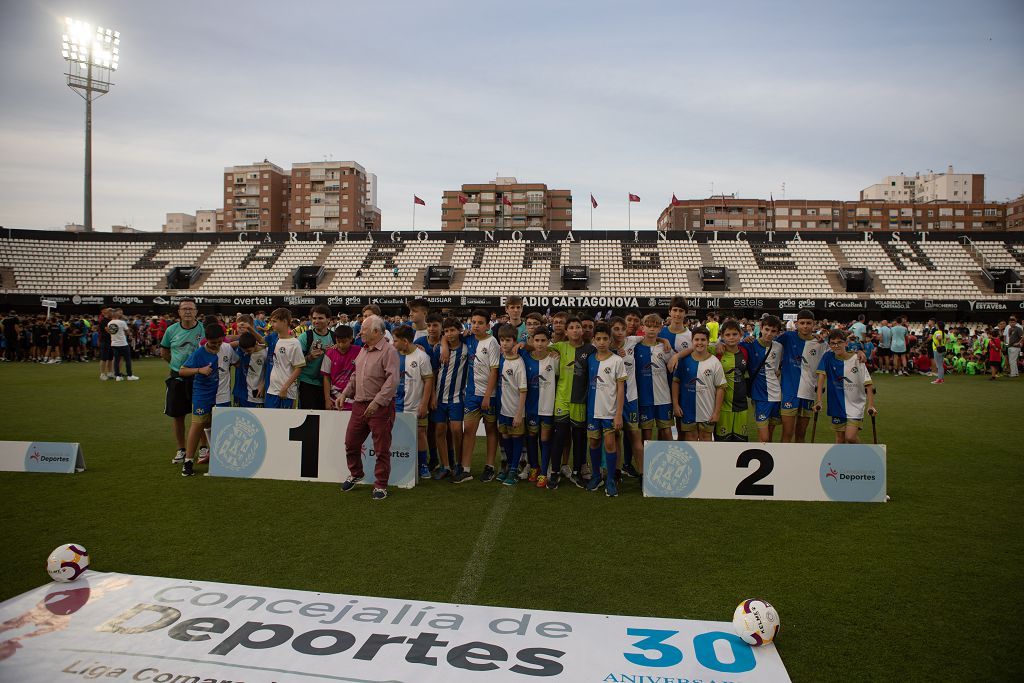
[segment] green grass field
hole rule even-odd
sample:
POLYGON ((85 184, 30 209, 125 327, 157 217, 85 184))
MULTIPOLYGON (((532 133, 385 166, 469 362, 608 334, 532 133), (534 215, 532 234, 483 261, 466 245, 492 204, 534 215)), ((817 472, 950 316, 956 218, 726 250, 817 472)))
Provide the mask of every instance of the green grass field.
MULTIPOLYGON (((1024 598, 1024 535, 1013 521, 1024 472, 1019 412, 1024 398, 1024 380, 953 377, 943 386, 931 386, 926 378, 877 377, 880 440, 888 445, 890 504, 865 504, 642 499, 637 482, 628 480, 617 500, 564 487, 553 493, 531 487, 427 482, 411 491, 395 490, 385 503, 373 503, 367 491, 343 495, 335 484, 179 477, 169 419, 161 415, 165 366, 156 360, 138 363, 139 383, 98 382, 98 364, 0 365, 0 385, 8 399, 0 419, 2 440, 81 441, 88 470, 76 475, 0 473, 0 505, 8 555, 0 570, 0 598, 6 599, 48 581, 43 565, 50 549, 71 540, 87 545, 97 570, 354 594, 581 612, 728 620, 741 598, 761 596, 777 605, 784 625, 777 646, 794 681, 1010 679, 1005 615, 1024 598), (509 507, 477 586, 462 579, 490 510, 503 496, 509 507)), ((818 441, 831 441, 830 428, 819 423, 818 441)))

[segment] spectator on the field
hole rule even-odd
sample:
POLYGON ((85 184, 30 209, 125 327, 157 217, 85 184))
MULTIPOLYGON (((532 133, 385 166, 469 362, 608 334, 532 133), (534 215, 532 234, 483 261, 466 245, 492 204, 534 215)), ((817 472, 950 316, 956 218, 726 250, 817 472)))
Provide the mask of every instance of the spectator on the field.
POLYGON ((17 349, 21 322, 16 313, 12 310, 9 315, 2 320, 2 329, 5 342, 4 359, 9 361, 13 361, 17 359, 17 349))
POLYGON ((1011 316, 1005 332, 1005 342, 1007 359, 1010 377, 1017 377, 1019 373, 1018 367, 1022 343, 1024 340, 1024 328, 1020 325, 1016 316, 1011 316))
POLYGON ((372 436, 376 460, 374 472, 375 483, 372 495, 374 500, 386 499, 391 466, 390 457, 392 430, 395 419, 395 400, 399 379, 399 359, 396 348, 384 338, 385 330, 383 319, 377 315, 370 315, 364 318, 360 332, 364 348, 355 361, 355 371, 336 401, 338 409, 344 408, 344 399, 352 397, 351 414, 345 440, 346 457, 350 475, 342 485, 342 491, 349 491, 365 477, 361 454, 361 447, 367 436, 372 436))
POLYGON ((192 391, 193 377, 180 377, 179 372, 181 366, 200 345, 200 341, 203 337, 203 329, 197 318, 197 305, 194 299, 184 299, 179 304, 178 312, 180 321, 169 326, 161 340, 161 352, 163 360, 169 364, 170 375, 166 381, 165 406, 164 413, 173 419, 174 434, 178 449, 172 462, 179 465, 184 461, 186 452, 185 435, 185 417, 192 413, 192 391))

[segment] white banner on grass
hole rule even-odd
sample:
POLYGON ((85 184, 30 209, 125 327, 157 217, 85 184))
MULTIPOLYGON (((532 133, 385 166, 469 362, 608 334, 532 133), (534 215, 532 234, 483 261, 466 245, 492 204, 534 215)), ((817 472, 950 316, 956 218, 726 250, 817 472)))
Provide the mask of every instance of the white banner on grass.
MULTIPOLYGON (((214 408, 212 424, 210 472, 212 476, 290 480, 309 480, 339 483, 350 475, 345 454, 345 436, 351 413, 346 411, 326 411, 235 408, 214 408)), ((415 486, 417 475, 416 415, 401 412, 396 418, 392 432, 390 486, 409 488, 415 486)), ((376 459, 372 439, 368 438, 361 449, 366 483, 372 483, 376 459)))
POLYGON ((85 679, 159 682, 184 681, 344 681, 353 683, 531 681, 551 677, 575 683, 616 683, 660 681, 730 681, 736 683, 789 681, 788 674, 774 645, 752 648, 741 641, 726 622, 584 614, 461 605, 331 594, 119 574, 88 573, 76 582, 43 586, 0 604, 0 680, 27 683, 85 679))
POLYGON ((643 495, 651 497, 867 502, 886 502, 886 449, 884 445, 848 444, 837 445, 817 444, 655 441, 644 444, 643 495))
POLYGON ((70 473, 79 472, 85 470, 84 457, 79 443, 0 441, 0 471, 70 473))

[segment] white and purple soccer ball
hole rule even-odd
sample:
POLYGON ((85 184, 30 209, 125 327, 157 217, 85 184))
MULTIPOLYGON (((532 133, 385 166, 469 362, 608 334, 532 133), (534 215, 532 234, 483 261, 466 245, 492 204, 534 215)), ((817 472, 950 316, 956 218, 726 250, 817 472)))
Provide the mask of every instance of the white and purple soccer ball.
POLYGON ((773 642, 780 629, 780 619, 777 611, 769 602, 759 599, 747 599, 740 603, 734 612, 733 619, 733 626, 738 636, 748 644, 758 646, 773 642))
POLYGON ((82 544, 73 543, 59 546, 50 554, 47 560, 47 570, 52 580, 58 582, 68 582, 73 581, 83 574, 89 566, 89 554, 82 544))

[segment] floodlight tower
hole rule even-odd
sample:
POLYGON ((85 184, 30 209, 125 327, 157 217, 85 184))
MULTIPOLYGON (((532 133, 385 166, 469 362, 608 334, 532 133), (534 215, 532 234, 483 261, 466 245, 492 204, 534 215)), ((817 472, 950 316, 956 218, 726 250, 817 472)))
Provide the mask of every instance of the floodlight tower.
POLYGON ((85 100, 85 158, 84 181, 84 209, 83 226, 86 231, 92 231, 92 226, 91 155, 92 101, 109 92, 112 83, 111 75, 119 66, 120 33, 111 29, 97 26, 94 32, 89 23, 65 17, 64 33, 62 37, 62 54, 67 63, 67 85, 85 100))

